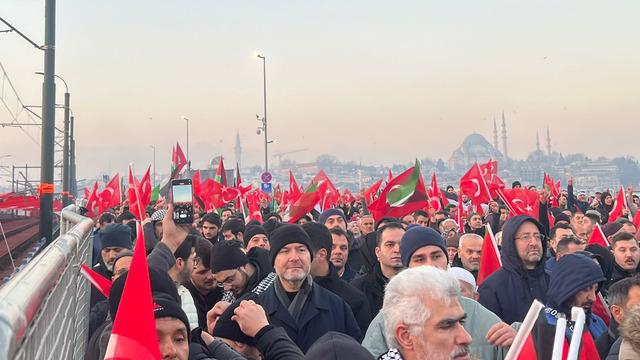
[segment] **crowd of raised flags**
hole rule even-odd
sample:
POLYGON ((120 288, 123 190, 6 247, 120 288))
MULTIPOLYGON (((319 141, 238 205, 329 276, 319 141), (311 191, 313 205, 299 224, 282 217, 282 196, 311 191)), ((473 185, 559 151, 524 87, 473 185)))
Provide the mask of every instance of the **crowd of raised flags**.
MULTIPOLYGON (((449 186, 446 191, 438 185, 437 176, 434 172, 428 188, 423 178, 419 162, 394 177, 390 170, 386 179, 379 179, 354 195, 349 189, 339 190, 324 171, 320 171, 306 187, 300 186, 290 170, 288 186, 277 183, 272 194, 243 184, 238 167, 234 183, 227 183, 222 157, 214 178, 202 179, 199 170, 192 176, 194 205, 197 216, 192 231, 197 229, 198 222, 208 213, 222 214, 223 210, 229 210, 248 227, 241 230, 248 233, 249 225, 271 222, 296 224, 318 220, 318 216, 336 208, 349 223, 371 216, 381 230, 388 221, 401 223, 408 235, 419 216, 428 217, 427 226, 436 230, 442 247, 450 247, 447 231, 440 227, 445 219, 454 219, 458 238, 469 231, 483 237, 479 267, 473 286, 477 288, 503 267, 504 255, 501 251, 502 227, 512 219, 520 217, 547 229, 536 235, 544 241, 549 229, 571 217, 572 227, 574 215, 583 213, 585 209, 567 203, 567 198, 575 195, 562 191, 560 182, 545 173, 540 191, 534 186, 507 186, 498 175, 498 163, 492 160, 482 164, 475 163, 461 178, 456 190, 449 186), (466 219, 477 213, 486 220, 480 229, 470 229, 466 219), (493 214, 500 218, 492 224, 486 219, 493 214), (438 213, 445 217, 436 220, 438 213)), ((150 252, 143 226, 156 211, 169 207, 167 186, 152 187, 149 167, 139 181, 130 166, 128 177, 128 189, 121 189, 119 174, 114 175, 102 190, 96 182, 91 189, 85 189, 87 215, 97 220, 103 213, 129 211, 135 218, 135 244, 127 278, 108 342, 104 359, 160 359, 163 351, 159 348, 153 311, 159 306, 152 295, 146 255, 150 252)), ((543 345, 553 351, 553 359, 599 359, 598 350, 586 324, 583 307, 572 309, 571 318, 558 320, 552 341, 543 345), (573 332, 571 336, 564 337, 567 321, 573 332)), ((539 339, 532 332, 539 316, 544 316, 545 304, 535 301, 524 305, 531 310, 512 325, 514 334, 499 359, 540 359, 539 339)), ((627 203, 628 193, 621 186, 606 215, 610 223, 622 218, 637 228, 640 224, 640 211, 633 213, 627 203)), ((584 245, 597 245, 609 253, 613 234, 605 234, 602 227, 605 222, 596 222, 583 240, 584 245)), ((81 271, 105 297, 109 297, 111 281, 84 265, 81 271)), ((172 151, 172 169, 170 179, 180 178, 187 161, 178 143, 172 151)), ((592 310, 608 323, 612 322, 611 307, 600 291, 592 310)), ((368 240, 365 233, 353 234, 349 232, 349 251, 365 248, 368 240)), ((161 225, 165 233, 178 228, 166 216, 161 225)), ((411 358, 407 350, 399 349, 397 358, 411 358)), ((0 199, 0 209, 17 201, 0 199)), ((386 359, 393 355, 392 348, 388 354, 370 354, 386 359)), ((295 359, 301 353, 292 351, 287 358, 295 359)), ((462 351, 460 358, 470 355, 462 351)), ((229 221, 225 218, 220 229, 229 221)), ((520 297, 514 290, 513 298, 520 297)))

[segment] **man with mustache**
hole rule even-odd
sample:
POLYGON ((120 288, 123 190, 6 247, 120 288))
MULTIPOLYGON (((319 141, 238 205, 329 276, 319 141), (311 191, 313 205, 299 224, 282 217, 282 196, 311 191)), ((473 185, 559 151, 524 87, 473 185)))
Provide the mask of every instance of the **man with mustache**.
POLYGON ((383 312, 385 327, 385 335, 392 349, 380 356, 380 360, 419 360, 423 359, 438 360, 446 360, 450 359, 463 360, 469 359, 469 349, 472 339, 463 326, 466 315, 459 302, 460 292, 457 280, 445 271, 431 266, 417 266, 403 271, 391 279, 385 290, 383 312))
POLYGON ((596 261, 591 258, 591 254, 586 252, 569 254, 562 257, 558 262, 557 268, 553 271, 550 277, 546 306, 542 311, 535 324, 532 333, 538 359, 552 359, 553 341, 558 318, 563 317, 568 321, 565 333, 567 343, 569 343, 573 334, 574 325, 571 321, 571 307, 581 307, 585 310, 586 319, 584 331, 589 332, 594 341, 609 330, 603 320, 591 311, 593 304, 597 301, 599 283, 605 280, 602 270, 596 261))
POLYGON ((508 324, 523 320, 534 299, 545 302, 550 275, 545 273, 543 256, 546 252, 547 244, 543 226, 536 220, 529 216, 523 215, 512 217, 504 223, 502 234, 502 267, 486 279, 480 286, 478 290, 480 303, 497 315, 508 324))
POLYGON ((636 240, 633 235, 627 232, 622 231, 615 234, 610 240, 612 253, 615 261, 614 268, 610 277, 607 281, 607 288, 613 284, 625 278, 630 277, 636 274, 638 266, 640 262, 640 249, 636 240))
POLYGON ((259 299, 273 325, 283 327, 291 339, 305 353, 314 342, 328 331, 338 331, 357 339, 361 339, 361 332, 349 306, 338 296, 315 283, 311 276, 311 266, 313 255, 308 234, 299 225, 283 224, 274 230, 270 235, 271 248, 270 253, 270 259, 277 277, 269 288, 260 294, 259 299))

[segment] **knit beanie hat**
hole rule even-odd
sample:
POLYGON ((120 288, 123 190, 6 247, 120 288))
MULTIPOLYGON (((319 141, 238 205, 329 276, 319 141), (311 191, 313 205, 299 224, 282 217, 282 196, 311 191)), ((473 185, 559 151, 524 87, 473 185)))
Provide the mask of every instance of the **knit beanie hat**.
POLYGON ((324 225, 327 220, 330 216, 333 216, 338 215, 342 217, 345 223, 347 222, 346 216, 342 210, 337 208, 331 208, 326 210, 320 214, 318 222, 324 225))
POLYGON ((289 224, 282 224, 273 231, 269 239, 270 247, 270 255, 271 265, 273 265, 277 254, 286 245, 294 243, 299 243, 305 245, 308 249, 313 260, 313 252, 310 245, 310 239, 306 232, 299 225, 289 224))
POLYGON ((240 243, 236 241, 229 241, 223 240, 214 245, 211 252, 211 271, 215 273, 222 271, 235 269, 248 263, 248 259, 245 253, 242 251, 240 243))
POLYGON ((431 245, 440 247, 448 258, 447 248, 446 248, 445 243, 440 234, 431 228, 423 227, 414 227, 405 232, 400 243, 400 249, 402 264, 406 267, 408 267, 410 259, 414 252, 420 248, 431 245))
POLYGON ((113 247, 125 248, 131 250, 132 248, 132 238, 130 226, 114 223, 109 225, 101 231, 102 235, 101 238, 102 244, 102 248, 113 247))
POLYGON ((245 230, 243 239, 245 247, 247 246, 251 238, 255 236, 256 235, 263 235, 267 236, 267 233, 265 229, 260 225, 248 225, 245 230))
POLYGON ((161 293, 153 296, 153 310, 155 319, 164 318, 174 318, 180 320, 185 326, 187 333, 187 339, 191 340, 190 339, 190 326, 188 318, 185 312, 177 302, 167 295, 161 293))
POLYGON ((256 342, 254 338, 247 335, 242 332, 237 322, 231 319, 235 311, 243 300, 251 300, 258 302, 258 298, 256 294, 250 292, 233 303, 220 315, 213 330, 215 336, 239 342, 251 346, 255 346, 256 342))

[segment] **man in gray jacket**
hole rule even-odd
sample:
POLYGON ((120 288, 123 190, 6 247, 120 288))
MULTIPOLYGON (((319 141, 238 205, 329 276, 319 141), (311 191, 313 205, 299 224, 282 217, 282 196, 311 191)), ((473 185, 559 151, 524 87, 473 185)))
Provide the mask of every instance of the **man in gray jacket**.
MULTIPOLYGON (((504 323, 494 314, 475 301, 465 297, 460 297, 459 302, 467 317, 464 326, 465 330, 470 334, 473 340, 470 346, 471 354, 481 359, 503 359, 516 334, 516 330, 504 323)), ((411 268, 421 266, 432 266, 446 271, 448 262, 446 247, 441 235, 431 228, 413 227, 404 234, 400 249, 402 262, 405 267, 411 268)), ((367 331, 362 344, 367 349, 376 357, 387 352, 389 348, 384 335, 384 322, 382 311, 374 318, 367 331)))

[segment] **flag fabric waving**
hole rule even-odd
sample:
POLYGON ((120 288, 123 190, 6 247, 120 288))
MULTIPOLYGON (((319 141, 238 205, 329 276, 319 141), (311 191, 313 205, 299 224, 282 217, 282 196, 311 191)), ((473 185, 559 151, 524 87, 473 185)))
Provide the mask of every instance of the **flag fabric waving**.
POLYGON ((80 271, 83 276, 103 295, 108 299, 112 283, 111 280, 94 271, 86 265, 82 263, 80 271))
POLYGON ((422 175, 420 171, 420 163, 416 158, 415 165, 391 180, 385 187, 378 198, 367 207, 375 219, 378 220, 384 216, 401 217, 414 211, 422 209, 427 205, 429 200, 422 175))
POLYGON ((481 205, 487 203, 492 199, 489 188, 478 164, 474 162, 474 165, 464 174, 460 180, 460 189, 463 194, 468 196, 471 199, 472 205, 473 203, 478 211, 481 205))
POLYGON ((148 266, 146 256, 144 236, 141 223, 137 222, 138 236, 135 246, 133 258, 124 287, 121 300, 114 321, 104 360, 139 359, 161 359, 153 309, 153 305, 148 266))
POLYGON ((502 265, 500 254, 495 238, 490 226, 487 223, 484 240, 483 242, 477 281, 478 285, 479 285, 493 273, 499 269, 502 265))
POLYGON ((603 232, 602 229, 599 224, 595 224, 591 235, 588 241, 589 245, 593 244, 597 244, 607 248, 610 246, 609 242, 607 238, 603 232))
POLYGON ((621 186, 619 191, 617 195, 612 209, 609 213, 609 217, 608 218, 610 222, 612 222, 623 216, 623 210, 627 208, 626 198, 624 190, 622 186, 621 186))

